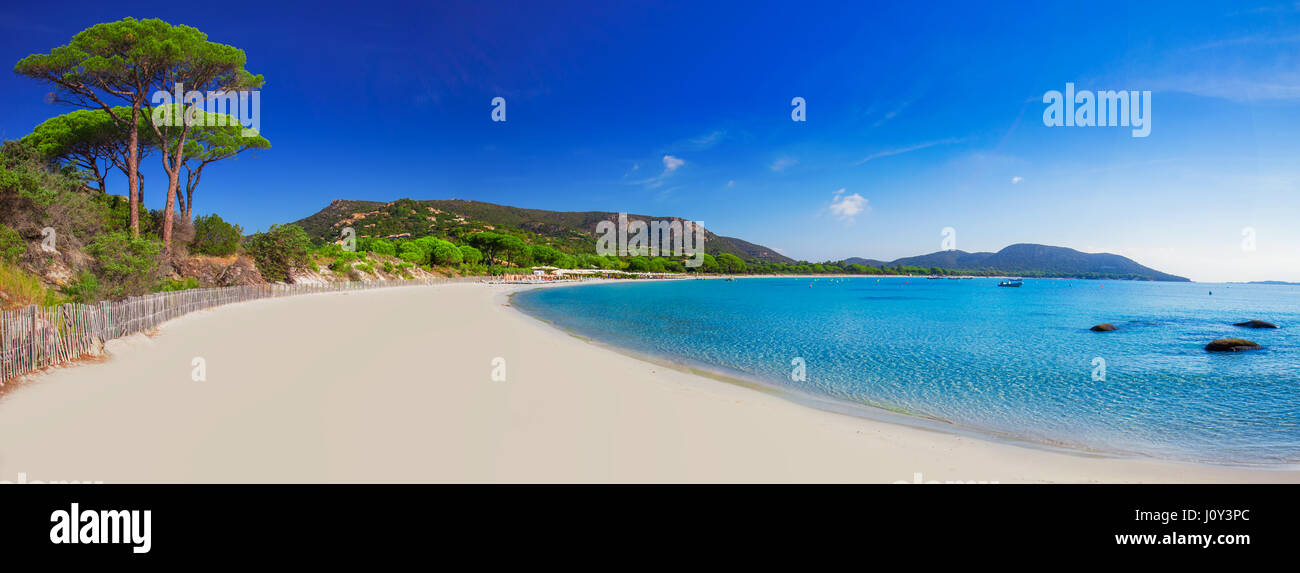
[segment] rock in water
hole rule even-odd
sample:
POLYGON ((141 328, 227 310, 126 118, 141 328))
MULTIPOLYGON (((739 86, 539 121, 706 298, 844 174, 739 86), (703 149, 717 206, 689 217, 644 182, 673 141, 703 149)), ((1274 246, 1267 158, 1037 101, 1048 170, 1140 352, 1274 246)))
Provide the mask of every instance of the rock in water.
POLYGON ((1206 345, 1205 350, 1213 352, 1236 352, 1263 348, 1259 344, 1247 340, 1234 338, 1216 339, 1206 345))
POLYGON ((1268 322, 1259 320, 1250 320, 1248 321, 1234 323, 1234 326, 1249 328, 1270 328, 1275 329, 1279 326, 1268 322))
POLYGON ((1094 326, 1090 328, 1091 331, 1098 332, 1106 332, 1113 331, 1117 329, 1113 324, 1107 323, 1102 323, 1094 326))

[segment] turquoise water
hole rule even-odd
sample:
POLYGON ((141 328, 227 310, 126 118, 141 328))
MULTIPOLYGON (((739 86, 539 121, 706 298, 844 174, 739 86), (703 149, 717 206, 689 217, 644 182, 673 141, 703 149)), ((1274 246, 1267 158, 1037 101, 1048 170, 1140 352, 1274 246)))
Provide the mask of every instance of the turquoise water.
POLYGON ((608 283, 527 291, 515 296, 514 304, 529 313, 601 342, 689 363, 701 363, 802 393, 847 403, 907 412, 1001 435, 1074 448, 1218 463, 1279 464, 1300 462, 1300 286, 1028 279, 1022 288, 997 288, 993 279, 951 280, 864 278, 764 279, 608 283), (1263 344, 1267 349, 1235 354, 1211 354, 1202 349, 1208 341, 1222 337, 1242 337, 1263 344), (1267 320, 1283 328, 1250 330, 1230 325, 1248 319, 1267 320), (795 356, 806 363, 805 381, 791 380, 795 356), (1094 333, 1088 327, 1106 321, 1118 326, 1116 332, 1094 333), (1097 357, 1105 361, 1104 380, 1093 380, 1099 372, 1097 357))

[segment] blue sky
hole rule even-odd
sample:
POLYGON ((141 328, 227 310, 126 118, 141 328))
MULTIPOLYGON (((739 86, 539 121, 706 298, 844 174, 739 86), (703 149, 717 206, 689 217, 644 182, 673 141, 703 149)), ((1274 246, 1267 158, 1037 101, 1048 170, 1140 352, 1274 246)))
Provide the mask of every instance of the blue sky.
MULTIPOLYGON (((0 7, 0 62, 55 48, 89 25, 130 16, 187 24, 247 52, 249 70, 265 75, 260 122, 274 149, 209 168, 196 195, 196 211, 220 213, 252 230, 310 215, 333 199, 462 198, 544 209, 620 211, 697 219, 718 233, 765 244, 799 259, 892 258, 940 250, 942 228, 952 227, 962 251, 995 250, 1020 241, 1124 254, 1155 268, 1201 280, 1300 279, 1300 2, 1087 3, 1040 7, 1040 3, 946 4, 626 2, 414 3, 315 3, 299 8, 265 5, 59 2, 0 7), (1124 127, 1047 127, 1042 122, 1044 92, 1064 89, 1067 81, 1082 89, 1152 91, 1152 133, 1137 139, 1124 127), (491 99, 506 98, 507 122, 491 122, 491 99), (793 97, 807 100, 807 122, 790 121, 793 97), (1255 250, 1241 248, 1246 228, 1254 230, 1255 250)), ((45 86, 10 73, 0 76, 0 136, 15 139, 65 108, 44 103, 45 86)), ((165 179, 156 164, 146 176, 146 203, 158 208, 165 179)), ((124 193, 120 176, 109 187, 124 193)))

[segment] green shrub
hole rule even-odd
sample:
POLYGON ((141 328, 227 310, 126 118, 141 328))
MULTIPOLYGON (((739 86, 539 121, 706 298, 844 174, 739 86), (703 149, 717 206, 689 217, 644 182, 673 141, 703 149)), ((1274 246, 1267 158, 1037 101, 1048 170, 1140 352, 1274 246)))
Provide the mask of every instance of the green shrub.
POLYGON ((459 248, 447 241, 441 241, 433 247, 432 258, 436 264, 447 266, 460 264, 463 260, 463 255, 459 248))
POLYGON ((406 242, 402 244, 399 253, 399 257, 405 261, 417 264, 424 262, 428 259, 428 254, 417 244, 413 242, 406 242))
POLYGON ((431 236, 427 236, 411 241, 411 242, 417 245, 427 255, 432 253, 436 246, 446 241, 431 236))
POLYGON ((200 288, 202 285, 194 277, 187 277, 181 280, 167 278, 160 285, 158 290, 164 292, 179 291, 200 288))
POLYGON ((18 308, 33 304, 50 304, 58 302, 52 293, 48 291, 39 278, 17 266, 0 261, 0 289, 6 293, 7 297, 1 304, 7 308, 18 308))
POLYGON ((190 245, 190 251, 194 253, 218 256, 227 256, 236 253, 242 239, 243 231, 241 226, 228 223, 215 214, 199 216, 194 219, 194 226, 195 236, 190 245))
POLYGON ((326 243, 315 250, 314 254, 321 257, 333 258, 338 257, 347 252, 343 249, 341 245, 333 243, 326 243))
POLYGON ((390 274, 394 272, 394 267, 391 262, 385 261, 382 266, 383 272, 390 274))
POLYGON ((132 238, 128 232, 117 231, 99 236, 85 250, 96 259, 97 273, 106 294, 113 297, 120 297, 143 294, 151 291, 155 283, 162 246, 160 242, 148 237, 132 238))
POLYGON ((62 288, 62 293, 73 302, 86 304, 94 302, 98 299, 100 291, 100 286, 98 278, 91 272, 83 270, 78 272, 72 281, 67 285, 62 288))
POLYGON ((52 169, 49 158, 42 155, 35 145, 30 142, 10 140, 0 144, 0 200, 0 212, 5 223, 12 228, 30 230, 48 226, 58 229, 60 242, 75 237, 85 237, 100 233, 109 218, 108 203, 101 200, 105 195, 88 192, 87 183, 74 169, 52 169))
POLYGON ((391 242, 381 239, 374 239, 369 242, 367 250, 379 254, 390 256, 397 256, 397 252, 395 247, 391 242))
POLYGON ((304 230, 295 225, 273 225, 267 232, 256 234, 249 238, 245 246, 246 251, 250 254, 263 278, 271 282, 286 281, 291 270, 306 268, 311 261, 310 252, 312 242, 304 230))
POLYGON ((364 253, 344 251, 337 245, 333 245, 337 249, 323 249, 317 252, 324 252, 333 253, 334 260, 328 267, 336 273, 345 273, 352 269, 352 263, 366 259, 364 253))
POLYGON ((481 252, 473 246, 466 245, 462 245, 458 247, 462 254, 462 262, 469 265, 475 265, 483 260, 483 256, 481 252))
POLYGON ((722 253, 716 256, 716 263, 722 272, 727 273, 742 273, 746 271, 747 266, 745 262, 738 257, 729 253, 722 253))
POLYGON ((355 268, 363 272, 370 274, 375 274, 374 268, 371 264, 367 263, 363 263, 356 266, 355 268))
POLYGON ((4 225, 0 225, 0 259, 6 262, 13 263, 26 251, 26 243, 18 232, 4 225))
POLYGON ((560 266, 553 264, 565 254, 552 247, 545 245, 535 245, 531 247, 530 252, 534 261, 546 265, 560 266))

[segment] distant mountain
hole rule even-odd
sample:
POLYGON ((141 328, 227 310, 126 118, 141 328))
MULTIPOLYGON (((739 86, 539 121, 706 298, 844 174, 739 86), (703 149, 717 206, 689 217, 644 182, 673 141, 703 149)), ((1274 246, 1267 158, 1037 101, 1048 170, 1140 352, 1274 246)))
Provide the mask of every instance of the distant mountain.
POLYGON ((1012 275, 1054 277, 1102 278, 1186 282, 1190 279, 1157 271, 1122 256, 1108 253, 1086 253, 1062 247, 1023 243, 1011 245, 995 253, 987 252, 970 253, 958 250, 941 251, 923 255, 898 259, 887 263, 857 258, 845 260, 846 262, 871 266, 904 266, 974 272, 983 274, 994 273, 1012 275))
POLYGON ((866 266, 880 268, 889 265, 889 262, 873 259, 869 259, 854 257, 845 260, 844 262, 848 264, 860 264, 866 266))
MULTIPOLYGON (((548 244, 572 253, 594 253, 597 237, 595 230, 599 221, 617 221, 617 213, 592 211, 582 212, 564 212, 522 208, 461 199, 433 200, 400 199, 392 202, 363 201, 337 199, 317 213, 295 222, 317 241, 330 241, 338 239, 343 228, 351 225, 360 237, 394 237, 408 235, 413 238, 431 235, 446 238, 457 238, 483 231, 507 232, 521 236, 533 244, 548 244)), ((744 260, 758 260, 777 263, 794 262, 770 248, 732 237, 716 235, 705 228, 705 251, 710 254, 730 253, 744 260)), ((677 217, 653 217, 629 214, 629 220, 685 220, 677 217)))

